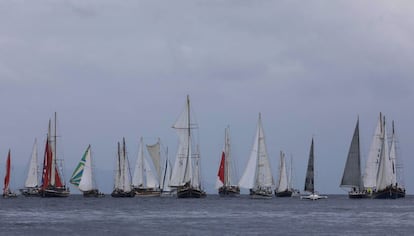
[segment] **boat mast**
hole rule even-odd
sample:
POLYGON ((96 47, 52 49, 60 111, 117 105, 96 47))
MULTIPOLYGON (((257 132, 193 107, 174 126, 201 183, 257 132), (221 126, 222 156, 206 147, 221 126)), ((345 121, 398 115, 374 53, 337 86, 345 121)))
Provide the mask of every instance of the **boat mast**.
POLYGON ((257 139, 258 145, 256 153, 256 157, 257 159, 256 163, 255 180, 255 187, 260 187, 259 184, 259 177, 260 163, 260 152, 261 146, 260 148, 261 130, 261 114, 259 111, 259 119, 257 128, 258 130, 258 136, 257 134, 258 141, 257 139))
POLYGON ((229 159, 230 153, 229 148, 229 128, 228 126, 225 130, 225 147, 224 154, 225 152, 224 159, 225 157, 224 164, 224 185, 226 188, 229 184, 229 169, 228 171, 229 165, 229 159))
MULTIPOLYGON (((190 122, 190 104, 189 95, 187 95, 187 115, 187 131, 188 129, 187 136, 187 156, 186 165, 184 173, 184 181, 187 174, 189 163, 191 159, 190 158, 190 141, 191 137, 190 122)), ((191 176, 190 178, 190 183, 191 181, 191 176)))
MULTIPOLYGON (((53 147, 54 148, 50 147, 52 149, 50 153, 51 153, 52 157, 50 168, 51 168, 49 174, 50 172, 50 184, 51 186, 55 186, 55 171, 56 171, 55 150, 52 150, 56 148, 55 144, 55 142, 53 147)), ((48 139, 49 144, 51 144, 52 140, 51 134, 52 130, 51 126, 51 120, 49 120, 49 124, 48 139)))

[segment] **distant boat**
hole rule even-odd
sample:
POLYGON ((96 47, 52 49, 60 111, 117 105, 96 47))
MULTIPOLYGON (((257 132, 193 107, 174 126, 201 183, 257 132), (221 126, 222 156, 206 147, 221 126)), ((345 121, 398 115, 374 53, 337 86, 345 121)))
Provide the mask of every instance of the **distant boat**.
POLYGON ((198 128, 190 111, 190 100, 187 94, 187 98, 185 110, 181 113, 178 119, 173 126, 176 131, 179 138, 179 144, 175 162, 172 172, 170 183, 170 187, 177 188, 177 198, 198 198, 205 197, 206 194, 201 185, 201 181, 200 164, 201 166, 199 148, 197 141, 197 136, 193 135, 194 129, 198 128))
POLYGON ((105 195, 96 188, 96 184, 94 182, 92 164, 91 149, 91 145, 89 145, 83 155, 79 163, 75 169, 70 179, 70 183, 77 187, 83 194, 84 197, 102 197, 105 195))
POLYGON ((133 191, 131 184, 131 176, 129 166, 129 162, 127 157, 126 150, 125 138, 123 138, 122 147, 122 149, 120 144, 118 141, 118 152, 116 161, 115 184, 113 192, 111 194, 112 197, 117 197, 115 198, 123 197, 121 198, 128 197, 134 197, 135 195, 135 191, 133 191))
POLYGON ((366 198, 367 194, 363 187, 363 183, 361 171, 361 158, 360 151, 359 128, 359 120, 358 118, 355 128, 353 136, 349 150, 347 159, 343 173, 342 179, 339 187, 348 188, 352 188, 348 193, 349 198, 366 198))
POLYGON ((36 138, 33 147, 28 171, 26 180, 23 188, 19 190, 23 196, 29 197, 34 196, 40 196, 39 192, 38 177, 38 160, 37 145, 37 141, 36 138))
POLYGON ((325 196, 321 196, 315 191, 314 184, 314 141, 312 137, 312 139, 310 151, 307 168, 305 183, 304 191, 312 193, 310 195, 306 196, 301 196, 301 199, 307 199, 312 200, 325 199, 329 197, 325 196))
MULTIPOLYGON (((135 167, 134 174, 132 181, 133 189, 135 192, 135 196, 140 196, 149 197, 160 196, 159 179, 154 174, 152 170, 149 162, 144 154, 144 146, 143 139, 141 136, 138 154, 135 167)), ((156 147, 154 147, 153 152, 151 157, 153 157, 153 162, 157 172, 158 177, 161 171, 160 168, 160 154, 156 147)))
POLYGON ((13 198, 17 197, 16 193, 15 193, 10 190, 10 186, 11 168, 11 157, 10 150, 9 148, 6 164, 6 172, 4 180, 3 197, 4 198, 13 198))
POLYGON ((285 155, 283 151, 281 151, 280 154, 279 174, 279 176, 278 186, 275 192, 276 197, 291 197, 293 192, 291 187, 290 185, 290 181, 292 181, 288 178, 287 167, 285 157, 285 155))
POLYGON ((63 178, 62 177, 60 162, 58 162, 57 153, 57 140, 56 114, 55 112, 54 129, 54 134, 52 137, 52 129, 51 120, 49 120, 49 125, 47 138, 46 142, 44 160, 43 164, 42 181, 42 185, 39 191, 40 196, 45 197, 67 197, 70 193, 69 188, 67 188, 63 178))
POLYGON ((160 194, 159 195, 163 197, 169 197, 176 196, 176 189, 174 189, 169 186, 172 172, 172 167, 171 163, 168 158, 168 147, 166 148, 165 153, 165 158, 162 158, 161 151, 161 142, 159 138, 156 144, 150 145, 146 145, 147 147, 148 152, 152 158, 156 167, 157 165, 156 170, 158 174, 160 182, 159 186, 160 190, 160 194))
POLYGON ((231 163, 230 141, 229 127, 228 126, 225 130, 225 142, 224 149, 222 153, 221 160, 217 176, 216 188, 218 188, 218 192, 221 197, 228 196, 239 196, 240 194, 240 188, 233 182, 232 175, 231 171, 232 171, 231 167, 232 161, 231 163))
POLYGON ((259 112, 259 117, 257 125, 256 135, 250 156, 244 172, 239 182, 239 186, 248 189, 249 189, 251 198, 272 198, 273 195, 272 186, 274 186, 274 182, 271 169, 266 147, 264 131, 263 130, 261 118, 261 114, 259 112))
POLYGON ((385 118, 380 112, 380 115, 375 132, 371 146, 371 149, 366 164, 364 184, 365 187, 369 196, 375 199, 393 199, 405 197, 405 188, 398 183, 397 178, 397 174, 396 163, 397 159, 396 150, 395 133, 394 126, 391 142, 391 151, 388 144, 387 128, 386 127, 385 118))

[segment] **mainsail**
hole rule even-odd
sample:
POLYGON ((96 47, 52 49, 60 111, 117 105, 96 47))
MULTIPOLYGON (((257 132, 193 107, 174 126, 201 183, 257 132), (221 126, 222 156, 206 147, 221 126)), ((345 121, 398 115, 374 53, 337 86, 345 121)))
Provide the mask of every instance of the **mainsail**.
POLYGON ((349 150, 347 159, 344 170, 343 175, 340 186, 343 187, 355 187, 362 191, 363 187, 361 172, 361 164, 360 151, 359 128, 359 120, 357 120, 353 136, 349 150))
POLYGON ((84 191, 89 191, 93 189, 94 188, 93 183, 92 167, 91 152, 91 146, 89 145, 83 155, 78 165, 74 171, 70 180, 70 184, 71 183, 79 188, 79 190, 84 191))
POLYGON ((27 176, 25 183, 25 187, 28 188, 34 188, 38 186, 38 166, 37 161, 38 163, 38 159, 37 154, 38 156, 37 149, 37 140, 35 139, 33 147, 30 161, 29 168, 27 176))
POLYGON ((144 152, 144 148, 143 139, 141 136, 139 150, 135 168, 134 175, 132 182, 133 187, 142 187, 155 188, 159 186, 157 178, 154 175, 151 168, 149 163, 145 157, 144 152))
POLYGON ((188 184, 193 187, 198 188, 200 187, 201 178, 200 177, 200 163, 199 161, 200 157, 198 147, 195 141, 192 133, 193 129, 197 128, 196 124, 192 120, 190 116, 190 103, 189 96, 187 96, 187 101, 186 106, 184 110, 180 115, 176 122, 174 123, 173 127, 176 131, 178 136, 179 142, 175 163, 172 172, 170 183, 170 187, 179 187, 188 184))
POLYGON ((9 148, 6 164, 6 172, 5 176, 4 181, 3 195, 8 195, 6 194, 10 193, 9 184, 10 186, 10 173, 11 169, 10 150, 9 148))
POLYGON ((275 184, 272 176, 270 164, 267 152, 264 133, 261 120, 261 115, 259 112, 259 117, 257 127, 256 135, 254 141, 253 147, 251 152, 250 157, 245 170, 239 182, 239 186, 244 188, 251 189, 271 187, 275 184))
POLYGON ((310 151, 308 163, 307 168, 305 183, 304 191, 308 191, 309 192, 314 193, 314 141, 312 137, 312 139, 310 151))
POLYGON ((281 151, 280 153, 280 157, 279 174, 279 182, 277 190, 277 192, 281 192, 286 191, 289 189, 289 183, 288 179, 287 168, 286 164, 285 155, 283 151, 281 151))
POLYGON ((382 151, 383 153, 382 147, 383 149, 384 136, 383 117, 381 113, 380 114, 379 119, 376 127, 373 139, 371 145, 368 157, 366 162, 365 171, 363 182, 364 183, 364 187, 370 189, 374 189, 377 185, 377 179, 379 164, 382 151))
POLYGON ((392 162, 389 155, 389 151, 388 142, 386 138, 387 136, 387 130, 385 124, 385 120, 384 118, 383 128, 384 132, 383 133, 383 139, 381 151, 380 155, 378 172, 377 179, 376 184, 377 182, 377 191, 382 190, 389 186, 393 185, 393 169, 392 162))

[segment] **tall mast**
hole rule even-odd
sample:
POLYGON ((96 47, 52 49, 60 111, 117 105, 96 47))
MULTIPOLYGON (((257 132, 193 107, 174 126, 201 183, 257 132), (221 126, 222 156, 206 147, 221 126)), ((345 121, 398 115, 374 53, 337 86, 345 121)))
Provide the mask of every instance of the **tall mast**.
POLYGON ((226 186, 230 185, 229 180, 229 166, 230 150, 229 133, 229 126, 228 126, 225 131, 225 163, 224 161, 225 166, 224 171, 224 175, 225 181, 224 186, 226 186))
POLYGON ((255 180, 256 187, 258 186, 259 182, 259 174, 260 156, 260 148, 261 130, 261 114, 259 111, 259 115, 258 128, 257 126, 258 132, 258 137, 257 157, 256 167, 255 180))
MULTIPOLYGON (((190 104, 189 95, 187 95, 187 105, 186 103, 187 109, 187 131, 188 129, 187 135, 188 139, 187 140, 187 156, 186 165, 184 173, 184 181, 187 174, 189 164, 190 160, 190 141, 191 137, 190 122, 190 104)), ((190 177, 190 181, 191 183, 191 179, 190 177)))
MULTIPOLYGON (((51 186, 55 186, 55 173, 56 169, 55 154, 55 150, 51 150, 51 152, 50 152, 52 156, 51 161, 50 169, 51 167, 49 174, 50 172, 50 184, 51 186)), ((52 133, 51 135, 52 129, 51 120, 49 120, 48 138, 49 145, 52 141, 52 133)), ((49 148, 54 149, 56 148, 54 144, 53 148, 51 147, 49 148)))

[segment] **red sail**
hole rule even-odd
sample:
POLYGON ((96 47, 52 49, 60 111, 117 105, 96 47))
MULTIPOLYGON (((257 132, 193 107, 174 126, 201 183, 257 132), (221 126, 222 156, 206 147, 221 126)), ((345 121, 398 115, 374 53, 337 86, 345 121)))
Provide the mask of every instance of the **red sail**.
POLYGON ((9 150, 7 159, 6 168, 6 173, 4 181, 4 187, 3 191, 4 193, 8 192, 10 179, 10 165, 11 167, 10 160, 10 150, 9 150))
POLYGON ((225 154, 226 153, 222 152, 222 156, 219 169, 218 172, 218 176, 220 181, 224 184, 224 172, 225 158, 225 154))
POLYGON ((49 146, 49 141, 46 141, 46 145, 45 149, 44 160, 42 176, 42 189, 46 189, 50 184, 50 179, 52 159, 52 152, 49 146))
POLYGON ((63 185, 59 175, 58 168, 55 168, 55 186, 58 187, 63 187, 63 185))

